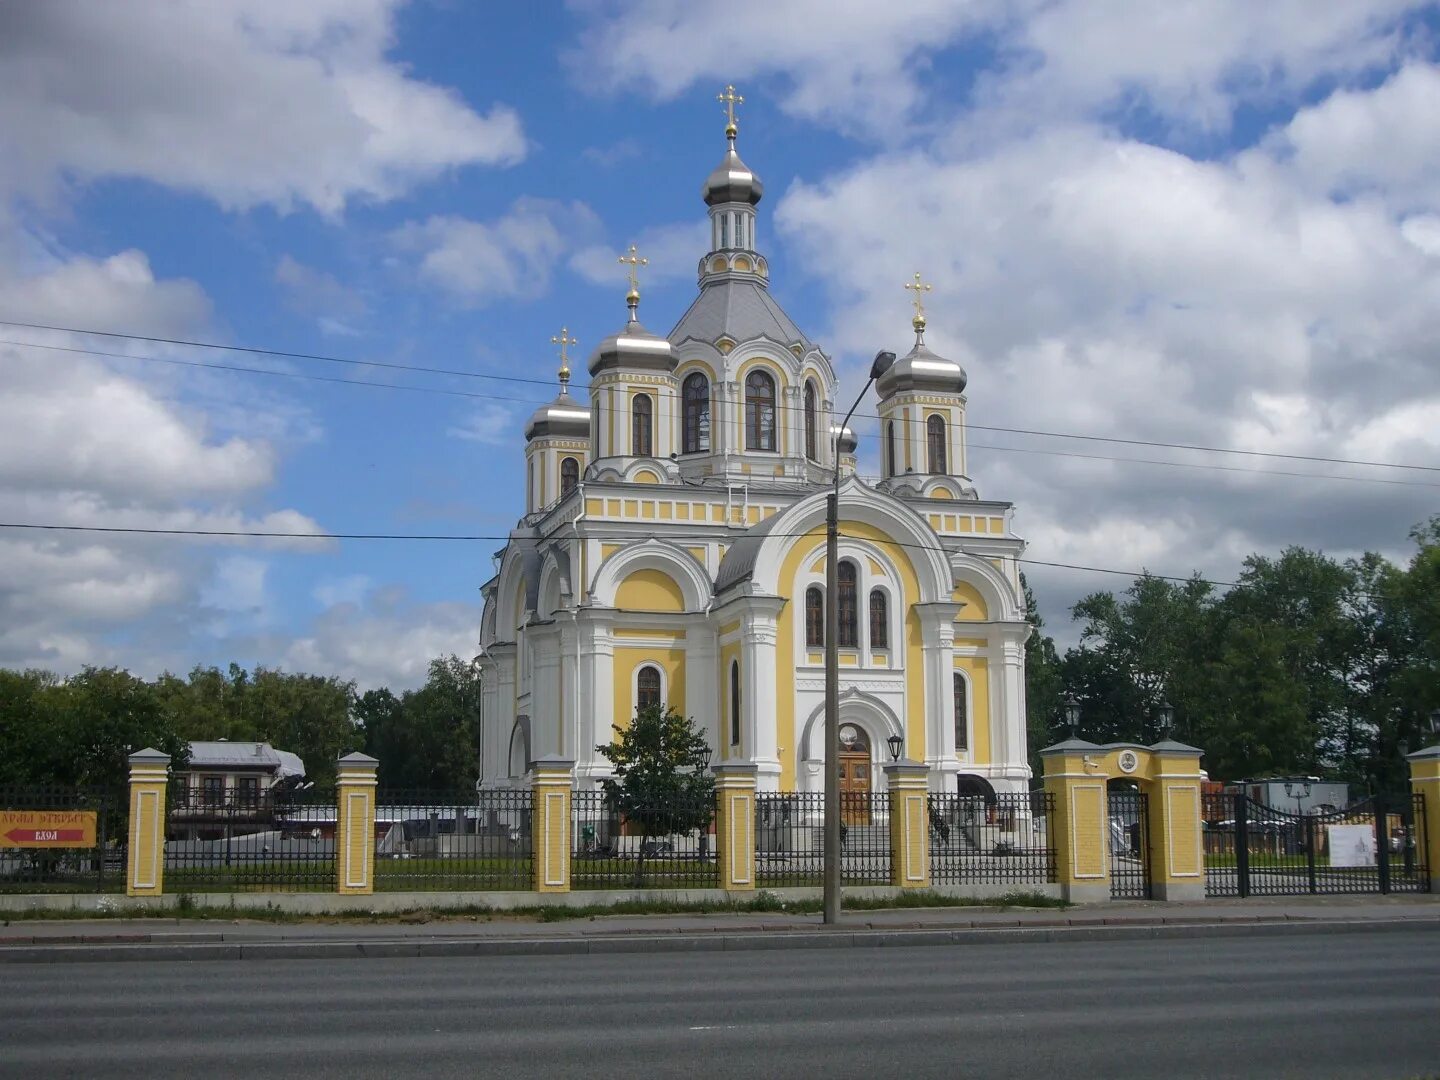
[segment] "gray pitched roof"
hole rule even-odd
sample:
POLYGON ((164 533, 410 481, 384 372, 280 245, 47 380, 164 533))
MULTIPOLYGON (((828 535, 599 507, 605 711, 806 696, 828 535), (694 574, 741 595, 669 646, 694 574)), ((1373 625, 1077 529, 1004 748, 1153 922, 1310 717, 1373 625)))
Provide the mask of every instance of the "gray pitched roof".
POLYGON ((751 577, 761 548, 781 514, 774 514, 751 528, 734 543, 722 558, 717 572, 714 592, 717 597, 727 589, 751 577))
POLYGON ((250 768, 276 772, 280 776, 292 775, 305 776, 303 761, 291 752, 275 750, 270 744, 262 742, 221 740, 217 741, 191 741, 190 746, 190 768, 250 768))
POLYGON ((787 346, 799 342, 809 349, 812 343, 759 283, 740 280, 723 280, 705 283, 699 295, 668 336, 671 342, 678 343, 688 338, 713 343, 724 334, 740 343, 763 336, 787 346))

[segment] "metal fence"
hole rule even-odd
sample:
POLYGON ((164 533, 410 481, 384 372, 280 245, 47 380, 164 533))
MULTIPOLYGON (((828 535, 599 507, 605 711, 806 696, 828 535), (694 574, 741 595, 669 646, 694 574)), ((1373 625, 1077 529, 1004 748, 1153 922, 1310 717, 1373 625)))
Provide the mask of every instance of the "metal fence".
POLYGON ((128 804, 118 795, 107 791, 43 786, 0 787, 0 810, 9 812, 5 829, 0 837, 0 892, 53 893, 94 893, 124 891, 128 804), (67 841, 61 834, 87 831, 89 814, 95 814, 95 845, 82 847, 32 846, 67 841))
MULTIPOLYGON (((802 793, 761 793, 756 796, 756 883, 762 887, 823 886, 824 838, 824 795, 820 792, 802 793)), ((891 880, 891 848, 888 793, 845 794, 841 807, 841 884, 889 884, 891 880)))
POLYGON ((636 887, 665 888, 717 888, 720 882, 714 835, 715 799, 673 800, 660 804, 635 808, 623 814, 608 801, 603 791, 593 790, 572 793, 572 834, 571 887, 576 890, 621 889, 636 887))
POLYGON ((1228 896, 1414 892, 1429 891, 1423 794, 1368 798, 1341 810, 1295 814, 1265 805, 1237 792, 1207 794, 1203 801, 1204 839, 1207 896, 1228 896))
POLYGON ((1148 793, 1137 789, 1131 790, 1110 790, 1108 794, 1108 810, 1109 850, 1111 897, 1115 899, 1151 899, 1150 848, 1148 793))
POLYGON ((1056 881, 1056 853, 1050 828, 1053 794, 1044 792, 985 795, 930 794, 928 809, 928 824, 931 878, 935 884, 1041 884, 1056 881))
POLYGON ((334 791, 313 790, 279 794, 238 790, 208 791, 198 787, 172 787, 169 793, 165 855, 165 888, 167 892, 333 891, 336 887, 335 833, 336 807, 334 791))
POLYGON ((379 891, 480 890, 522 890, 533 888, 532 802, 529 790, 493 790, 462 792, 387 790, 378 793, 375 818, 375 889, 379 891))

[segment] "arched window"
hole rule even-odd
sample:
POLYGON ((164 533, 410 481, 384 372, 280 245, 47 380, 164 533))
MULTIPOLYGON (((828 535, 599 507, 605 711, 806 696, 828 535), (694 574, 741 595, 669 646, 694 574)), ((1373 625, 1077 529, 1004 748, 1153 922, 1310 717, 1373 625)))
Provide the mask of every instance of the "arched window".
POLYGON ((569 494, 578 484, 579 467, 577 458, 566 456, 561 463, 561 495, 569 494))
POLYGON ((946 461, 946 432, 944 419, 937 414, 932 414, 927 420, 927 458, 928 472, 932 474, 944 474, 948 472, 946 461))
POLYGON ((645 394, 635 394, 632 399, 632 455, 639 457, 651 456, 653 449, 653 426, 652 403, 650 397, 645 394))
POLYGON ((967 691, 965 676, 957 672, 953 675, 955 716, 955 746, 957 751, 968 751, 968 724, 967 691))
POLYGON ((888 612, 887 597, 884 591, 878 588, 871 591, 869 602, 870 649, 888 649, 888 612))
POLYGON ((732 746, 739 746, 741 729, 740 674, 738 661, 732 661, 730 672, 730 742, 732 746))
POLYGON ((886 467, 885 472, 886 476, 896 476, 896 442, 895 425, 892 420, 886 427, 886 444, 885 448, 886 458, 886 467))
POLYGON ((776 392, 774 379, 765 371, 755 370, 748 375, 745 382, 746 406, 746 450, 776 451, 776 392))
POLYGON ((806 457, 812 460, 818 460, 816 441, 816 416, 817 406, 814 380, 807 380, 804 390, 804 432, 806 457))
POLYGON ((857 568, 853 562, 843 561, 838 564, 838 646, 842 648, 858 648, 858 637, 857 568))
POLYGON ((699 372, 695 372, 686 377, 682 386, 683 420, 682 452, 687 454, 710 450, 710 395, 709 382, 705 375, 699 372))
POLYGON ((637 711, 661 704, 661 675, 659 669, 652 665, 645 665, 638 670, 636 680, 636 705, 637 711))
POLYGON ((811 586, 806 590, 805 601, 805 621, 806 643, 807 647, 824 647, 824 600, 822 590, 816 586, 811 586))

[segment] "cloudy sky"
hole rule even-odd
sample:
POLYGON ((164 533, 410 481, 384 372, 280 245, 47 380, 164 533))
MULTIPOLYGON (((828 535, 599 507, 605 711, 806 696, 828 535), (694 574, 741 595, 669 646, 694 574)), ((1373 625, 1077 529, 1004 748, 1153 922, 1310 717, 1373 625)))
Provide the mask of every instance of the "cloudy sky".
MULTIPOLYGON (((0 522, 294 532, 503 534, 521 511, 522 423, 547 388, 471 376, 546 377, 555 365, 550 339, 565 324, 586 350, 623 321, 623 284, 614 255, 634 241, 652 258, 641 316, 664 333, 688 305, 705 236, 699 185, 724 148, 717 92, 730 81, 745 95, 740 149, 768 186, 759 230, 781 304, 836 357, 849 390, 876 347, 908 348, 907 279, 919 269, 933 282, 930 343, 970 371, 971 474, 982 496, 1014 500, 1034 560, 1231 578, 1244 555, 1300 543, 1342 556, 1371 548, 1404 557, 1409 527, 1440 510, 1440 472, 1194 452, 983 429, 1020 429, 1425 466, 1440 466, 1440 15, 1434 5, 1388 0, 1227 0, 1139 5, 1119 0, 736 0, 470 4, 431 0, 0 1, 0 320, 0 522), (88 334, 85 329, 462 372, 427 374, 88 334)), ((144 674, 236 659, 402 686, 417 681, 431 655, 470 652, 495 542, 207 540, 0 529, 0 666, 122 664, 144 674)), ((1029 571, 1052 629, 1065 639, 1070 602, 1125 579, 1033 565, 1029 571)), ((861 420, 862 456, 874 462, 874 420, 861 420)))

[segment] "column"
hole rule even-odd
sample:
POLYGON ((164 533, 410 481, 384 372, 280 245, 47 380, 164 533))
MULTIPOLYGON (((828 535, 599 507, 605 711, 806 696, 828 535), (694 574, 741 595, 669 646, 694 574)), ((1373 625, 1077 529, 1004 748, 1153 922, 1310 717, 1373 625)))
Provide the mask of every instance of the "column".
MULTIPOLYGON (((954 791, 953 777, 958 770, 954 738, 955 714, 953 686, 955 617, 963 605, 952 600, 913 605, 921 622, 924 700, 920 702, 907 702, 907 713, 919 712, 923 734, 924 760, 939 791, 954 791)), ((913 747, 915 739, 907 718, 906 745, 913 747)))
POLYGON ((716 680, 719 666, 716 629, 711 622, 687 629, 684 645, 685 653, 686 699, 682 707, 704 733, 708 743, 717 756, 724 745, 720 704, 723 698, 716 680))
POLYGON ((337 891, 342 894, 371 894, 374 890, 375 829, 375 798, 378 760, 358 752, 354 752, 337 759, 337 819, 335 835, 335 846, 337 869, 337 891))
POLYGON ((728 891, 753 891, 755 887, 755 812, 757 768, 754 762, 733 760, 712 766, 715 779, 717 805, 716 840, 720 887, 728 891))
POLYGON ((153 748, 146 748, 129 756, 130 809, 126 877, 126 891, 128 896, 157 896, 163 893, 164 856, 166 815, 166 793, 170 756, 153 748))
POLYGON ((1152 898, 1159 900, 1202 900, 1206 897, 1201 808, 1202 773, 1200 767, 1201 750, 1167 739, 1151 747, 1149 798, 1149 859, 1152 898))
POLYGON ((1423 848, 1417 848, 1417 854, 1423 857, 1427 868, 1430 893, 1440 893, 1440 743, 1423 749, 1406 757, 1410 764, 1412 792, 1425 796, 1423 822, 1417 820, 1416 825, 1422 830, 1423 848))
POLYGON ((570 892, 572 779, 574 760, 551 754, 531 763, 532 788, 532 843, 535 891, 543 893, 570 892))
POLYGON ((577 777, 587 789, 595 779, 611 776, 612 770, 609 762, 598 755, 595 746, 613 741, 614 661, 613 611, 601 609, 584 609, 581 616, 585 626, 582 644, 582 665, 584 672, 581 685, 580 744, 576 749, 577 777))
POLYGON ((928 767, 923 763, 906 759, 884 766, 889 796, 890 839, 891 843, 891 884, 903 888, 929 888, 930 882, 928 831, 928 767))
POLYGON ((1053 796, 1054 808, 1049 827, 1053 831, 1049 841, 1057 852, 1057 878, 1065 899, 1074 902, 1109 901, 1110 895, 1107 774, 1098 762, 1105 752, 1100 746, 1074 737, 1041 751, 1045 790, 1053 796))
POLYGON ((757 768, 759 789, 766 791, 778 790, 780 770, 777 727, 783 723, 788 731, 794 728, 793 703, 777 701, 776 679, 778 615, 784 600, 753 596, 744 618, 742 630, 742 722, 746 727, 744 745, 752 748, 752 757, 757 768))

